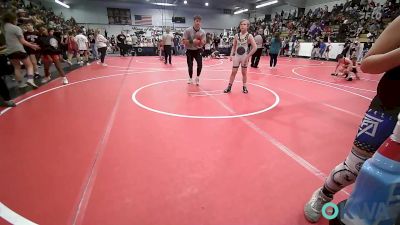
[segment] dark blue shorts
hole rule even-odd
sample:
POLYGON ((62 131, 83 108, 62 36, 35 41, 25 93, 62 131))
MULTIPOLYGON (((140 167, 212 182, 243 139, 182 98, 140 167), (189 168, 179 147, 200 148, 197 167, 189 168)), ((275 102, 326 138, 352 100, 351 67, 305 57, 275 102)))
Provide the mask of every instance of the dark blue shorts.
POLYGON ((369 109, 366 113, 359 127, 354 143, 355 146, 362 150, 372 153, 374 153, 381 145, 393 132, 395 126, 397 122, 397 116, 385 112, 381 110, 373 109, 369 109))

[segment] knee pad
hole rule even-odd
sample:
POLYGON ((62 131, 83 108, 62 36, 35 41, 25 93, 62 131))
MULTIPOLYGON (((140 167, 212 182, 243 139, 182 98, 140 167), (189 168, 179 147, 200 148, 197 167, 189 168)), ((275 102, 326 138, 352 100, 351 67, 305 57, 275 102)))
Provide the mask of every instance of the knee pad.
POLYGON ((357 153, 357 151, 354 147, 351 152, 348 156, 344 162, 336 166, 332 171, 325 183, 325 187, 331 192, 335 193, 339 191, 350 184, 354 183, 363 164, 370 156, 362 155, 357 153))

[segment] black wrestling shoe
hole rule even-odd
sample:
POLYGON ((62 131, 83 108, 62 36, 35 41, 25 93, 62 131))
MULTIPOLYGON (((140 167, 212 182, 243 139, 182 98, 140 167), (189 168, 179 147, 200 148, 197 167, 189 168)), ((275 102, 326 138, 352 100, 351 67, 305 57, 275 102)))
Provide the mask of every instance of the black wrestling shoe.
POLYGON ((230 93, 231 91, 231 87, 233 86, 228 86, 224 91, 224 93, 230 93))
POLYGON ((247 94, 248 92, 248 90, 246 86, 243 86, 243 93, 247 94))

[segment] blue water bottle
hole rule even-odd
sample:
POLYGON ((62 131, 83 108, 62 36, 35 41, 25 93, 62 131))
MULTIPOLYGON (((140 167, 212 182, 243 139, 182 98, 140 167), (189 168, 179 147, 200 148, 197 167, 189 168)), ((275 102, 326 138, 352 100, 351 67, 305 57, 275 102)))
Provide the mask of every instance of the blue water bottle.
POLYGON ((349 225, 397 225, 400 215, 400 113, 393 133, 381 146, 375 154, 368 160, 363 165, 357 178, 353 192, 347 201, 342 212, 341 219, 344 224, 349 225))

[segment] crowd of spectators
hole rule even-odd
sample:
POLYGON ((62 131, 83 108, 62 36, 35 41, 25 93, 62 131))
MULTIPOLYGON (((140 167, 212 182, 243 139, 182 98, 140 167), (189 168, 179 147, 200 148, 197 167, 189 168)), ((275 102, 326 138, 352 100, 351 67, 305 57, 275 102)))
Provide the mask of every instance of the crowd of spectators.
POLYGON ((251 30, 255 31, 259 29, 263 29, 266 36, 271 35, 277 32, 284 33, 291 38, 294 37, 301 40, 307 41, 311 41, 318 37, 326 41, 328 38, 334 42, 344 42, 348 38, 355 38, 360 36, 360 34, 368 34, 369 39, 376 39, 384 28, 387 23, 400 15, 400 4, 394 0, 387 0, 384 4, 376 3, 372 0, 348 0, 344 3, 335 5, 330 10, 327 5, 302 13, 297 10, 276 12, 269 21, 265 17, 264 21, 260 19, 252 21, 251 30))

